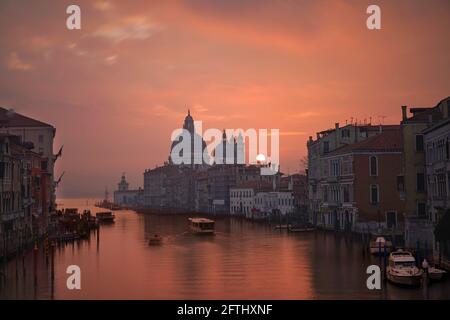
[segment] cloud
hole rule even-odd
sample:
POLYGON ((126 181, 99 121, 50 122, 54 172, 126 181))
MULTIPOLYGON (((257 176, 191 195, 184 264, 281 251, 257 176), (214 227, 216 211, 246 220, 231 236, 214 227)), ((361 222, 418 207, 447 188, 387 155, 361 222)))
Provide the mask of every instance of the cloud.
POLYGON ((151 108, 149 113, 155 116, 172 117, 179 117, 183 115, 183 114, 172 109, 166 106, 162 105, 157 105, 151 108))
POLYGON ((303 112, 292 115, 293 118, 309 118, 319 116, 320 114, 316 112, 310 111, 305 111, 307 112, 303 112))
POLYGON ((118 56, 116 55, 112 55, 110 56, 109 56, 104 59, 106 64, 111 65, 115 64, 117 61, 118 56))
POLYGON ((194 111, 200 113, 207 112, 208 110, 208 108, 203 106, 204 105, 194 105, 193 108, 194 111))
POLYGON ((96 10, 104 12, 107 11, 111 10, 113 6, 111 2, 107 1, 103 1, 102 0, 98 1, 95 1, 93 4, 93 6, 96 10))
MULTIPOLYGON (((282 136, 302 136, 307 135, 307 132, 301 131, 281 131, 280 129, 279 135, 282 136)), ((270 132, 268 135, 270 136, 270 132)))
POLYGON ((150 21, 145 17, 141 16, 130 16, 132 17, 127 17, 122 20, 117 24, 106 24, 99 27, 93 34, 94 37, 98 37, 107 39, 117 43, 121 42, 125 40, 146 40, 154 34, 162 30, 162 26, 154 22, 150 21))
POLYGON ((18 55, 16 52, 11 52, 8 58, 7 63, 7 67, 12 70, 27 71, 32 69, 32 65, 23 61, 18 55))

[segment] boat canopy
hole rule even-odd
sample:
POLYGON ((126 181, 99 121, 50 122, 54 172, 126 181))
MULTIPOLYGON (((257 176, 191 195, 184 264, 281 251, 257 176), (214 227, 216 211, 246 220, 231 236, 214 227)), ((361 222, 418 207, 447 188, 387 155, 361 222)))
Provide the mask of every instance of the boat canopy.
POLYGON ((189 218, 189 220, 193 223, 214 223, 214 220, 212 220, 205 218, 189 218))

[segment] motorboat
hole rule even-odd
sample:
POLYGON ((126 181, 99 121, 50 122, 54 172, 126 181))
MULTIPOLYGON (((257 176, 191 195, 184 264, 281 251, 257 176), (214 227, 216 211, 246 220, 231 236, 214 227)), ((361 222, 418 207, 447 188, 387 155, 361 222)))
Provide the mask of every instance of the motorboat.
POLYGON ((401 250, 396 251, 391 253, 389 257, 389 262, 387 268, 387 278, 390 282, 398 285, 411 286, 420 286, 423 276, 423 270, 419 269, 416 265, 416 261, 414 257, 410 252, 401 250))
POLYGON ((390 253, 392 249, 392 242, 388 240, 381 236, 380 236, 375 239, 375 240, 370 242, 370 253, 374 255, 383 255, 385 251, 387 255, 390 253))
POLYGON ((198 234, 214 234, 215 230, 215 221, 210 219, 202 218, 189 218, 191 231, 198 234))
POLYGON ((105 211, 107 212, 100 212, 96 213, 96 216, 98 223, 113 223, 115 219, 115 215, 110 211, 105 211))
POLYGON ((439 281, 443 280, 447 273, 445 270, 439 269, 435 267, 429 267, 428 270, 428 276, 431 281, 439 281))
POLYGON ((153 235, 153 236, 149 238, 148 243, 150 245, 158 245, 162 244, 162 239, 163 241, 162 237, 156 234, 153 235))
POLYGON ((293 226, 289 226, 288 231, 291 232, 308 232, 315 231, 315 227, 312 225, 306 224, 308 225, 293 226))

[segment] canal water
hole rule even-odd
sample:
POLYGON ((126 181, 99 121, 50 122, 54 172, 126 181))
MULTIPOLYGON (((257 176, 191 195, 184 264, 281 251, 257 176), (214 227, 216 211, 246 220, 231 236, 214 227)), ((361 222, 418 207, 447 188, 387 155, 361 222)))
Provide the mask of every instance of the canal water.
MULTIPOLYGON (((187 216, 167 216, 138 214, 132 211, 116 211, 116 223, 111 225, 102 225, 98 234, 92 233, 90 240, 83 240, 55 248, 54 259, 46 260, 45 251, 41 247, 36 255, 31 252, 12 260, 0 267, 0 299, 427 299, 450 299, 450 280, 430 286, 427 291, 421 288, 399 288, 383 282, 383 289, 372 291, 366 288, 366 266, 380 263, 377 258, 362 254, 362 247, 360 243, 332 233, 316 232, 300 234, 277 231, 272 227, 239 219, 221 217, 216 219, 216 236, 198 236, 189 233, 187 216), (69 290, 66 285, 67 277, 66 270, 71 264, 81 267, 81 290, 69 290), (148 246, 148 238, 155 234, 163 235, 162 246, 148 246), (52 278, 52 262, 54 273, 52 278)), ((81 210, 88 208, 95 212, 102 210, 93 207, 94 200, 63 199, 59 201, 61 208, 77 207, 81 210)))

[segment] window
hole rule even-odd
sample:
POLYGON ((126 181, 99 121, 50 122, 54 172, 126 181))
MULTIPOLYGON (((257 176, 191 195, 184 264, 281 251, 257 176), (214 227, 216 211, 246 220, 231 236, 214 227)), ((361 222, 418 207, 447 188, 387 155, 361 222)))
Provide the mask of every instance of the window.
POLYGON ((386 224, 389 229, 394 228, 396 227, 397 223, 397 215, 395 211, 389 211, 387 212, 386 213, 386 224))
POLYGON ((425 177, 424 173, 417 173, 416 182, 417 191, 420 192, 424 192, 425 190, 425 177))
POLYGON ((323 151, 324 153, 328 153, 329 151, 329 143, 328 141, 324 141, 323 144, 323 151))
POLYGON ((450 151, 449 140, 447 137, 446 142, 445 148, 446 150, 446 159, 449 160, 450 158, 450 151))
POLYGON ((418 202, 417 207, 417 212, 419 217, 422 218, 426 218, 426 206, 425 202, 418 202))
POLYGON ((341 137, 344 138, 349 138, 350 136, 350 130, 348 129, 343 129, 341 132, 341 137))
POLYGON ((374 184, 370 186, 370 200, 371 204, 375 204, 379 203, 379 189, 378 185, 374 184))
POLYGON ((333 160, 331 160, 331 176, 338 177, 336 176, 340 176, 340 161, 337 159, 333 160))
POLYGON ((424 150, 424 138, 422 134, 417 134, 416 137, 416 151, 419 152, 423 152, 424 150))
POLYGON ((349 189, 349 185, 344 185, 343 188, 343 202, 346 203, 350 202, 350 196, 349 189))
POLYGON ((43 143, 44 141, 44 136, 43 135, 39 135, 38 138, 39 143, 43 143))
POLYGON ((5 175, 5 168, 6 170, 5 162, 0 162, 0 179, 4 179, 5 175))
POLYGON ((405 190, 404 176, 397 176, 397 190, 400 192, 406 191, 405 190))
POLYGON ((377 157, 375 156, 370 156, 369 160, 370 162, 370 176, 378 176, 378 164, 377 157))

